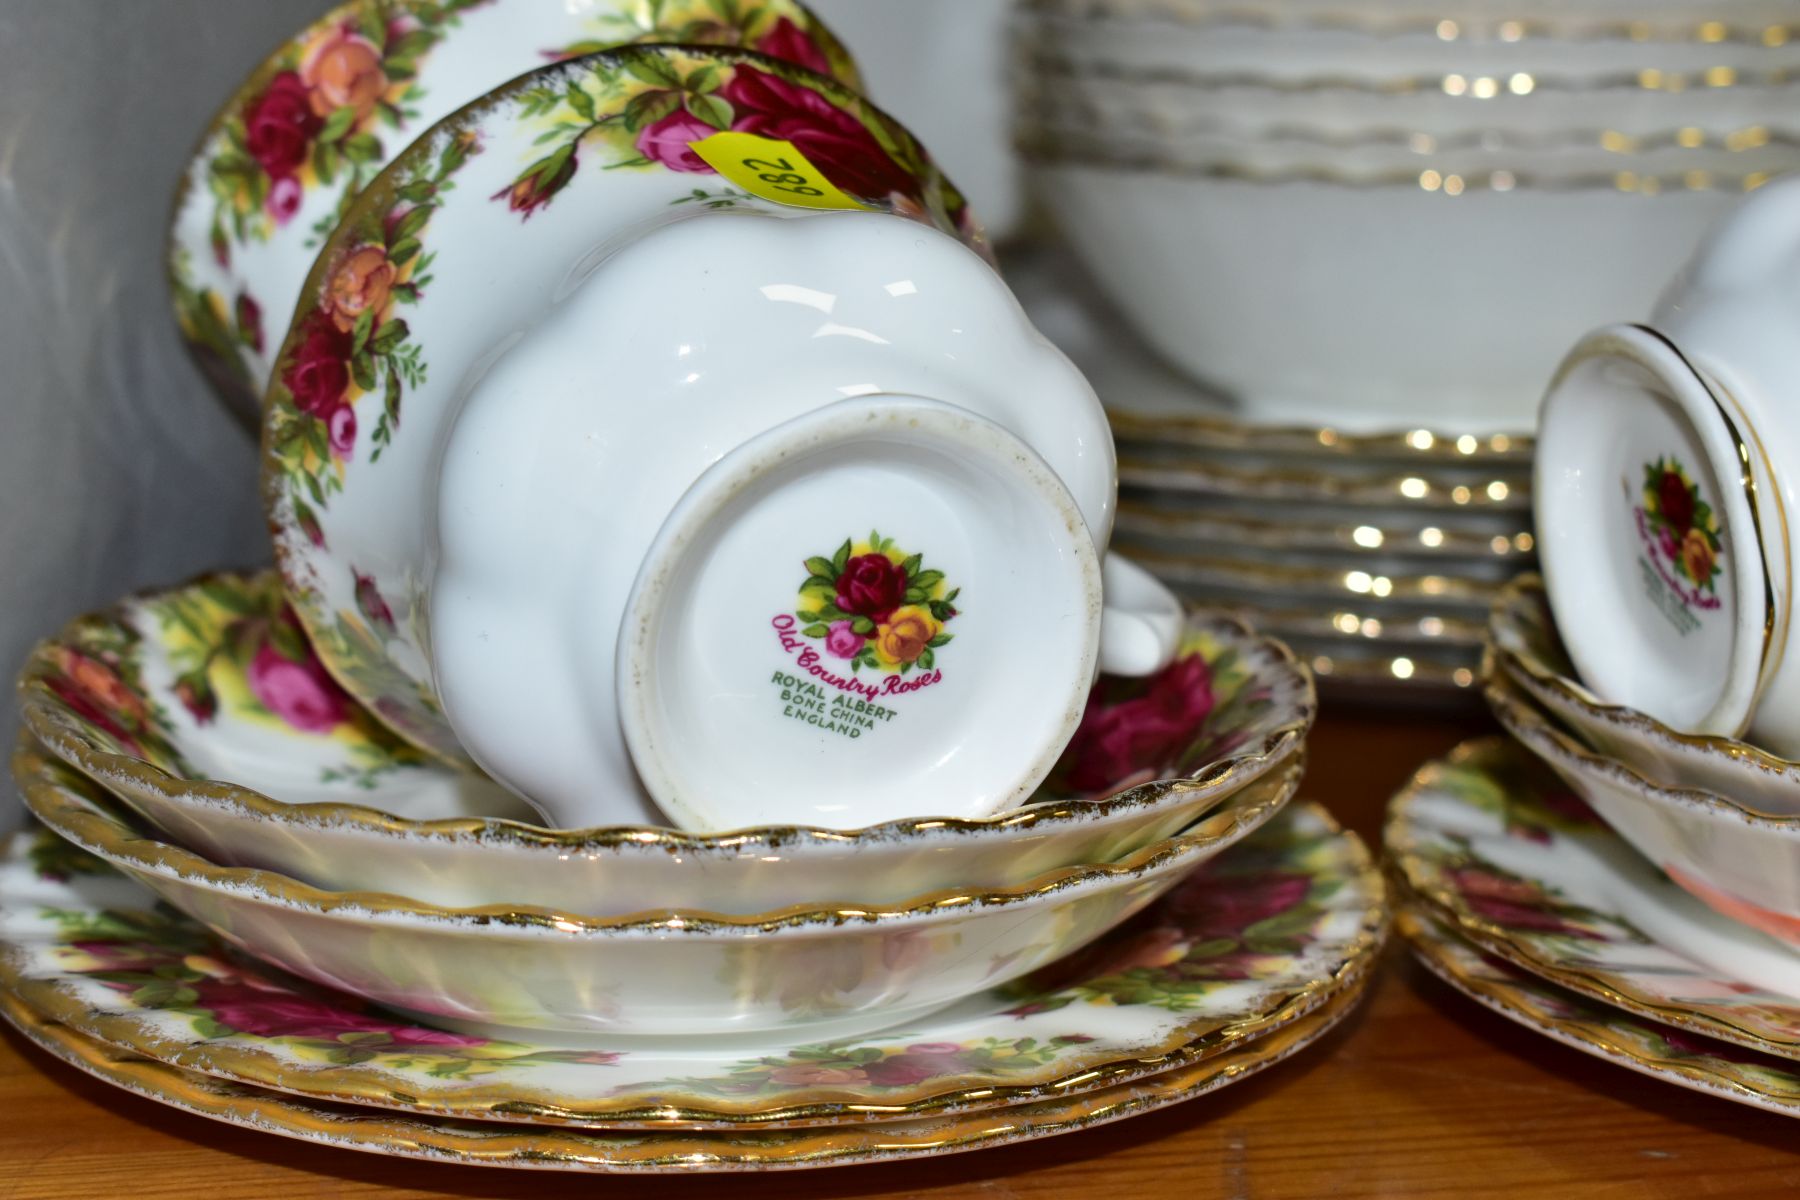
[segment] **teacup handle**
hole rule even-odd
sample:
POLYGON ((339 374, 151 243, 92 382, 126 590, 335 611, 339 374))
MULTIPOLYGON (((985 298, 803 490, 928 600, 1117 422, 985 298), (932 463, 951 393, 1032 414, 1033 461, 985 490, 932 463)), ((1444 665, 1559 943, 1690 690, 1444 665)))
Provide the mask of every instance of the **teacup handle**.
POLYGON ((1103 673, 1126 676, 1146 676, 1162 670, 1175 658, 1183 625, 1182 604, 1158 579, 1129 559, 1115 552, 1107 554, 1102 569, 1104 599, 1098 662, 1103 673))

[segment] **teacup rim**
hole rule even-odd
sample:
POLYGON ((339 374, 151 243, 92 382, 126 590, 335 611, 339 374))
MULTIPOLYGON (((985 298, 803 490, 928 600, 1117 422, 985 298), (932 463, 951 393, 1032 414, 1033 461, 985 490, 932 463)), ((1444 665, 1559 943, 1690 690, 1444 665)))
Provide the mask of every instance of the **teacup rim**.
POLYGON ((1537 659, 1499 644, 1494 631, 1503 624, 1516 630, 1522 628, 1515 615, 1517 606, 1539 596, 1548 611, 1548 592, 1540 572, 1524 572, 1504 585, 1489 610, 1489 631, 1483 651, 1509 673, 1522 673, 1581 710, 1613 726, 1672 742, 1711 755, 1718 755, 1778 775, 1800 773, 1800 761, 1789 760, 1746 741, 1721 735, 1681 733, 1640 709, 1604 701, 1576 681, 1537 659))
POLYGON ((859 924, 871 927, 904 925, 1031 902, 1077 889, 1119 885, 1180 866, 1222 842, 1236 842, 1282 811, 1297 792, 1307 764, 1304 748, 1290 758, 1279 778, 1253 780, 1223 798, 1226 803, 1177 833, 1114 861, 1051 868, 1013 886, 993 889, 940 888, 895 904, 822 907, 801 903, 752 914, 729 914, 700 909, 647 909, 611 917, 585 915, 542 905, 499 904, 465 907, 437 905, 388 892, 324 890, 272 869, 219 866, 196 852, 136 831, 100 782, 59 762, 22 728, 12 756, 12 780, 30 813, 59 837, 117 866, 205 890, 332 919, 351 919, 477 934, 490 929, 547 936, 752 937, 859 924), (1271 783, 1270 794, 1242 802, 1257 783, 1271 783))

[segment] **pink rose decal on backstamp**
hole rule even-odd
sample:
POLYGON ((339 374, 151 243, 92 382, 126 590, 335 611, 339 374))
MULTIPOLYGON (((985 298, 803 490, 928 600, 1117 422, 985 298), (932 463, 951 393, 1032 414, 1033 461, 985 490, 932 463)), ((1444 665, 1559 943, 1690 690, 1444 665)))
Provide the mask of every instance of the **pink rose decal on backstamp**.
POLYGON ((833 656, 843 659, 852 659, 860 652, 865 643, 864 637, 856 633, 849 618, 831 624, 825 639, 826 649, 833 656))

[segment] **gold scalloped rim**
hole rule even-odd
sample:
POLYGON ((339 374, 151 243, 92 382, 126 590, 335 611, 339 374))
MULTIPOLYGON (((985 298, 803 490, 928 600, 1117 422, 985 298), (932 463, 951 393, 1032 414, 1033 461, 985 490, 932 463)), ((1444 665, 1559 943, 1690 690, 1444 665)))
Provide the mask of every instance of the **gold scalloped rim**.
POLYGON ((1476 464, 1530 463, 1536 441, 1530 434, 1452 434, 1421 428, 1369 433, 1346 432, 1329 426, 1259 425, 1222 416, 1134 412, 1122 406, 1108 405, 1106 412, 1117 436, 1123 439, 1144 438, 1161 443, 1184 440, 1199 446, 1226 449, 1264 449, 1270 453, 1289 453, 1304 457, 1392 459, 1398 464, 1416 460, 1476 464))
POLYGON ((1066 0, 1024 0, 1019 9, 1028 17, 1096 24, 1171 24, 1188 28, 1241 28, 1270 33, 1342 33, 1378 37, 1429 36, 1442 44, 1494 42, 1515 44, 1529 40, 1568 41, 1617 40, 1635 44, 1697 42, 1705 44, 1746 43, 1774 49, 1800 37, 1800 26, 1778 23, 1729 23, 1713 20, 1696 23, 1679 19, 1660 25, 1648 20, 1555 21, 1543 18, 1493 18, 1473 20, 1423 14, 1383 17, 1369 11, 1323 12, 1300 15, 1278 15, 1257 7, 1226 7, 1204 0, 1189 4, 1166 0, 1159 4, 1120 4, 1094 0, 1073 4, 1066 0), (1445 24, 1453 27, 1452 36, 1445 37, 1445 24), (1472 30, 1480 30, 1479 36, 1466 36, 1472 30))
POLYGON ((1502 646, 1492 631, 1503 625, 1515 630, 1522 645, 1530 646, 1533 640, 1525 631, 1529 626, 1515 615, 1521 604, 1542 604, 1547 622, 1553 620, 1549 613, 1547 594, 1542 576, 1534 572, 1519 576, 1502 589, 1489 612, 1490 634, 1485 645, 1489 654, 1509 674, 1522 677, 1550 691, 1599 722, 1618 728, 1727 758, 1775 774, 1795 776, 1800 784, 1800 762, 1785 759, 1744 741, 1716 735, 1685 734, 1672 729, 1643 711, 1602 701, 1577 682, 1537 658, 1502 646))
POLYGON ((1359 983, 1325 1008, 1233 1050, 1127 1084, 992 1112, 959 1113, 900 1129, 887 1122, 812 1130, 594 1132, 447 1121, 320 1108, 274 1093, 223 1084, 199 1074, 117 1053, 59 1024, 34 1018, 11 994, 0 993, 0 1015, 40 1048, 72 1067, 139 1096, 226 1123, 331 1146, 426 1160, 501 1167, 594 1172, 718 1171, 763 1168, 787 1169, 943 1155, 1074 1131, 1186 1100, 1243 1079, 1308 1047, 1356 1010, 1367 985, 1359 983))
POLYGON ((142 590, 104 610, 84 614, 32 648, 14 691, 25 724, 37 741, 65 762, 94 780, 124 779, 173 803, 229 807, 275 823, 328 823, 388 836, 501 842, 508 845, 569 851, 641 848, 682 855, 725 854, 735 857, 761 846, 780 847, 803 841, 852 847, 856 842, 1033 829, 1058 820, 1090 821, 1127 809, 1157 807, 1177 796, 1216 791, 1221 798, 1258 779, 1302 747, 1316 717, 1317 700, 1311 675, 1284 643, 1258 633, 1248 622, 1226 611, 1186 608, 1187 625, 1235 647, 1243 660, 1258 664, 1254 679, 1269 686, 1274 695, 1293 695, 1292 711, 1275 722, 1261 740, 1200 766, 1185 777, 1147 782, 1099 800, 1048 801, 1012 809, 987 818, 911 818, 847 831, 805 826, 752 827, 714 834, 698 834, 660 826, 620 826, 557 830, 502 818, 473 817, 418 821, 347 803, 286 804, 249 788, 222 781, 185 779, 143 759, 106 749, 58 703, 43 680, 56 646, 75 640, 83 628, 97 624, 130 630, 122 616, 126 607, 219 581, 242 587, 269 573, 210 572, 177 586, 142 590))
MULTIPOLYGON (((900 1091, 880 1105, 845 1098, 842 1088, 795 1089, 799 1099, 760 1108, 749 1102, 706 1106, 670 1103, 665 1088, 652 1099, 617 1096, 576 1103, 514 1083, 488 1084, 456 1093, 454 1114, 481 1114, 491 1119, 649 1127, 684 1126, 800 1125, 891 1120, 972 1106, 1008 1105, 1102 1088, 1187 1065, 1301 1020, 1342 993, 1357 990, 1371 973, 1389 932, 1388 882, 1363 842, 1314 801, 1301 804, 1343 842, 1349 860, 1343 872, 1369 897, 1335 967, 1275 999, 1259 1014, 1222 1024, 1214 1017, 1178 1026, 1160 1043, 1138 1049, 1128 1057, 1063 1064, 1053 1077, 1029 1083, 998 1084, 966 1075, 900 1091)), ((17 963, 0 955, 0 992, 27 1000, 34 1012, 121 1048, 178 1066, 195 1066, 225 1078, 313 1097, 422 1112, 430 1110, 418 1095, 398 1090, 392 1080, 351 1068, 290 1064, 265 1051, 203 1043, 204 1054, 193 1054, 193 1042, 162 1038, 133 1018, 100 1015, 50 981, 22 979, 17 963)))
POLYGON ((1432 561, 1488 563, 1535 561, 1535 537, 1522 514, 1521 527, 1510 535, 1431 526, 1428 519, 1413 528, 1385 525, 1381 519, 1359 520, 1353 517, 1341 521, 1275 520, 1211 508, 1177 509, 1127 497, 1121 500, 1116 510, 1114 535, 1193 542, 1228 541, 1270 550, 1339 553, 1351 558, 1401 557, 1432 561), (1376 545, 1363 545, 1355 540, 1358 531, 1372 530, 1379 540, 1376 545), (1426 529, 1436 529, 1440 540, 1429 545, 1419 539, 1426 529), (1495 548, 1496 539, 1506 548, 1495 548))
POLYGON ((220 866, 189 850, 134 832, 99 784, 41 752, 29 732, 22 731, 12 759, 13 779, 31 813, 65 839, 123 869, 235 895, 237 899, 320 914, 462 926, 473 935, 494 927, 550 930, 570 936, 635 934, 697 936, 756 935, 807 927, 835 927, 846 923, 895 924, 949 913, 1026 903, 1069 890, 1110 885, 1167 869, 1258 828, 1283 807, 1296 791, 1305 767, 1305 751, 1296 751, 1280 774, 1260 779, 1224 798, 1225 806, 1197 820, 1187 831, 1142 848, 1119 860, 1054 868, 1013 887, 977 891, 943 888, 898 904, 819 908, 800 903, 756 914, 727 914, 695 909, 649 910, 609 917, 576 914, 545 906, 496 904, 466 907, 440 906, 386 892, 322 890, 272 870, 220 866))
POLYGON ((1550 743, 1554 753, 1574 762, 1574 768, 1603 774, 1613 785, 1632 791, 1655 807, 1695 810, 1706 819, 1725 818, 1786 838, 1800 837, 1800 814, 1780 815, 1767 813, 1701 788, 1676 788, 1652 783, 1621 760, 1593 752, 1540 711, 1518 685, 1501 675, 1489 679, 1484 686, 1484 696, 1499 722, 1520 742, 1535 733, 1550 743))
POLYGON ((1297 589, 1344 597, 1343 602, 1429 603, 1449 608, 1460 606, 1472 615, 1487 611, 1503 583, 1466 579, 1446 570, 1406 576, 1387 571, 1364 571, 1352 564, 1348 568, 1295 566, 1232 557, 1227 554, 1201 555, 1162 551, 1134 545, 1132 558, 1168 583, 1220 584, 1265 590, 1278 597, 1297 589), (1390 591, 1376 596, 1369 589, 1375 579, 1387 579, 1390 591), (1363 590, 1353 589, 1348 577, 1360 573, 1366 577, 1363 590))
POLYGON ((1576 993, 1656 1021, 1785 1058, 1800 1059, 1800 1034, 1789 1041, 1770 1038, 1718 1017, 1663 1003, 1598 968, 1571 968, 1549 960, 1504 927, 1476 915, 1454 893, 1433 881, 1433 872, 1418 849, 1409 808, 1421 792, 1438 786, 1445 766, 1484 769, 1498 757, 1521 755, 1523 750, 1503 737, 1490 736, 1464 741, 1444 757, 1422 766, 1389 802, 1382 839, 1390 879, 1397 894, 1444 917, 1470 942, 1541 978, 1576 993))
POLYGON ((1528 474, 1482 480, 1428 478, 1398 463, 1393 476, 1360 478, 1322 470, 1238 468, 1219 463, 1135 457, 1128 448, 1117 456, 1120 486, 1200 493, 1219 493, 1255 500, 1288 500, 1361 506, 1466 512, 1529 514, 1531 506, 1528 474), (1497 483, 1505 488, 1498 500, 1487 489, 1497 483), (1457 501, 1458 489, 1466 493, 1466 498, 1457 501))
POLYGON ((1443 951, 1442 937, 1426 929, 1429 919, 1412 908, 1401 908, 1396 915, 1396 928, 1428 970, 1452 987, 1489 1008, 1557 1040, 1575 1043, 1577 1047, 1652 1075, 1670 1077, 1715 1093, 1723 1092, 1800 1116, 1800 1090, 1791 1095, 1777 1095, 1750 1083, 1737 1074, 1718 1071, 1698 1065, 1690 1059, 1673 1059, 1650 1056, 1625 1043, 1603 1024, 1548 1012, 1522 987, 1471 977, 1443 951))

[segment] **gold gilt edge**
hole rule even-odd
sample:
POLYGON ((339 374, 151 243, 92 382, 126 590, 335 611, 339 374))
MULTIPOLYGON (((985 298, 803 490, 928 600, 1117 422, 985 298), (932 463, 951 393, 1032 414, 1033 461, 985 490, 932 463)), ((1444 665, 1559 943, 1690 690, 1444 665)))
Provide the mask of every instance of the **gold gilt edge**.
POLYGON ((1480 761, 1508 743, 1500 737, 1485 737, 1463 742, 1445 759, 1423 766, 1390 802, 1382 838, 1397 908, 1402 901, 1433 912, 1478 947, 1567 990, 1666 1025, 1713 1037, 1745 1048, 1800 1061, 1800 1037, 1784 1040, 1767 1037, 1730 1021, 1666 1004, 1618 980, 1613 972, 1568 967, 1552 961, 1502 927, 1473 913, 1453 892, 1431 881, 1434 872, 1424 861, 1408 828, 1411 822, 1407 809, 1422 789, 1433 787, 1444 765, 1459 766, 1480 761))
POLYGON ((1800 762, 1780 757, 1748 743, 1723 736, 1681 733, 1632 707, 1605 702, 1581 689, 1576 683, 1536 658, 1499 645, 1492 634, 1492 627, 1504 623, 1520 630, 1522 639, 1529 641, 1529 621, 1518 615, 1522 605, 1548 605, 1547 591, 1541 573, 1527 571, 1508 582, 1491 605, 1488 650, 1511 673, 1530 681, 1606 724, 1709 753, 1716 753, 1778 775, 1800 772, 1800 762))
POLYGON ((903 1130, 883 1125, 856 1125, 822 1130, 597 1132, 429 1121, 417 1118, 319 1108, 272 1093, 248 1092, 163 1064, 112 1053, 67 1027, 35 1018, 10 994, 0 993, 0 1015, 32 1043, 71 1067, 147 1099, 228 1124, 337 1147, 410 1158, 512 1168, 600 1172, 717 1171, 753 1168, 790 1169, 945 1155, 1080 1130, 1197 1097, 1253 1075, 1307 1048, 1355 1012, 1366 986, 1360 982, 1328 1007, 1230 1052, 1128 1084, 997 1113, 945 1117, 903 1130))
POLYGON ((1261 634, 1245 619, 1221 609, 1184 605, 1184 629, 1204 632, 1264 660, 1274 686, 1294 689, 1295 710, 1257 741, 1202 765, 1188 776, 1148 782, 1104 798, 1043 801, 982 818, 910 818, 848 831, 809 826, 766 826, 703 834, 659 826, 623 826, 553 829, 502 818, 468 817, 416 821, 355 804, 330 802, 287 804, 250 789, 223 781, 184 779, 146 760, 99 746, 83 728, 59 711, 44 679, 55 648, 79 641, 83 631, 96 625, 130 630, 129 608, 218 582, 237 587, 254 587, 274 575, 272 570, 207 572, 178 585, 142 589, 103 609, 81 615, 33 647, 15 683, 15 699, 31 732, 58 757, 96 781, 123 780, 171 800, 224 804, 275 821, 331 821, 382 835, 431 837, 446 840, 493 840, 533 848, 583 851, 624 846, 656 846, 681 855, 805 841, 841 843, 913 836, 928 832, 973 833, 995 828, 1018 829, 1077 814, 1097 816, 1161 803, 1173 791, 1226 790, 1246 784, 1286 758, 1306 736, 1316 716, 1317 702, 1310 675, 1284 643, 1261 634))
POLYGON ((1426 919, 1414 908, 1402 907, 1396 916, 1396 928, 1416 957, 1435 977, 1492 1011, 1556 1040, 1608 1059, 1628 1069, 1688 1086, 1745 1100, 1757 1106, 1800 1115, 1800 1096, 1775 1094, 1752 1086, 1736 1074, 1706 1068, 1689 1059, 1674 1059, 1651 1056, 1622 1042, 1613 1032, 1597 1022, 1549 1013, 1524 988, 1500 982, 1472 978, 1446 954, 1441 940, 1425 930, 1426 919))
POLYGON ((1365 433, 1348 432, 1329 426, 1316 427, 1294 424, 1258 424, 1242 418, 1201 414, 1161 414, 1133 411, 1123 405, 1107 405, 1106 412, 1116 434, 1128 440, 1134 437, 1162 442, 1172 439, 1205 448, 1257 450, 1328 461, 1349 458, 1390 461, 1397 466, 1419 461, 1456 465, 1529 465, 1536 441, 1528 434, 1461 435, 1411 428, 1365 433))
POLYGON ((896 904, 818 908, 803 903, 756 914, 729 914, 697 909, 649 910, 612 917, 589 916, 542 906, 499 904, 460 908, 435 905, 390 893, 324 890, 265 868, 221 867, 182 847, 135 832, 91 778, 75 779, 90 792, 82 796, 57 774, 75 774, 40 751, 28 732, 22 732, 12 760, 13 780, 28 811, 56 834, 118 867, 210 890, 234 891, 300 911, 447 925, 467 929, 489 926, 548 929, 562 935, 623 936, 667 933, 753 936, 807 926, 834 927, 853 922, 893 925, 958 910, 974 911, 1028 903, 1062 892, 1143 876, 1185 861, 1197 867, 1207 849, 1240 840, 1271 819, 1296 791, 1306 762, 1305 747, 1297 748, 1277 773, 1257 778, 1240 791, 1216 797, 1221 804, 1198 815, 1187 831, 1137 849, 1119 860, 1053 868, 1014 886, 981 890, 943 888, 896 904))
POLYGON ((1053 1078, 1002 1086, 961 1076, 901 1093, 881 1105, 843 1099, 828 1086, 804 1091, 805 1102, 762 1108, 747 1103, 707 1106, 621 1097, 571 1104, 536 1089, 502 1083, 458 1092, 453 1103, 437 1105, 360 1075, 357 1069, 292 1065, 269 1051, 221 1046, 159 1036, 134 1017, 99 1014, 53 981, 24 979, 15 956, 0 954, 0 988, 27 1003, 36 1014, 121 1050, 250 1085, 322 1099, 446 1115, 522 1121, 652 1127, 832 1124, 902 1119, 976 1106, 997 1107, 1107 1087, 1213 1057, 1237 1043, 1258 1038, 1304 1017, 1342 991, 1359 986, 1385 943, 1390 927, 1386 880, 1361 838, 1342 827, 1318 804, 1301 802, 1342 840, 1352 859, 1346 874, 1371 896, 1336 968, 1275 1000, 1258 1016, 1222 1024, 1214 1017, 1177 1026, 1167 1038, 1122 1058, 1064 1062, 1053 1078))

